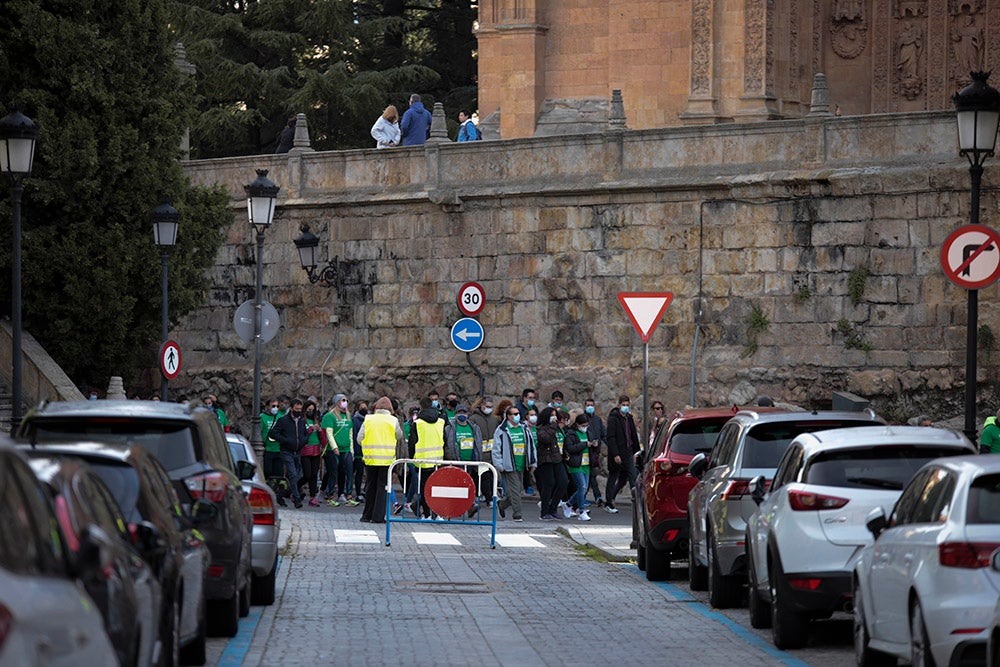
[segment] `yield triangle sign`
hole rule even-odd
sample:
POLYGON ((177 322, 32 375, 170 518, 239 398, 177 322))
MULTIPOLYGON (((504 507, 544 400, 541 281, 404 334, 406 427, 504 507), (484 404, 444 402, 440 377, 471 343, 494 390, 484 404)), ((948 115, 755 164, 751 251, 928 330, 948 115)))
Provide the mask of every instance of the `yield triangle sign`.
POLYGON ((673 298, 673 293, 669 292, 658 293, 654 292, 645 292, 633 293, 628 292, 616 294, 618 299, 643 342, 647 344, 673 298))

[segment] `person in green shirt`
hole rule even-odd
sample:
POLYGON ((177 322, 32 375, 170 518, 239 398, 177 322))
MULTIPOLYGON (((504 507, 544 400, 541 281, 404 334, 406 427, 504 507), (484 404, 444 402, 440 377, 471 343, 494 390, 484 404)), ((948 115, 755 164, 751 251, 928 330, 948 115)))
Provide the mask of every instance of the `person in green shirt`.
POLYGON ((513 520, 518 522, 523 521, 521 494, 523 490, 522 482, 525 471, 533 472, 538 466, 536 443, 531 430, 521 424, 521 416, 516 407, 508 404, 505 413, 505 419, 496 429, 493 440, 492 461, 494 466, 501 474, 505 483, 507 493, 505 497, 497 503, 497 508, 502 518, 505 518, 505 509, 509 507, 513 510, 513 520))
POLYGON ((213 394, 208 394, 203 400, 205 407, 213 410, 218 418, 226 434, 230 432, 230 425, 226 412, 217 406, 218 402, 217 396, 213 394))
POLYGON ((563 451, 567 458, 566 463, 568 473, 575 483, 576 488, 568 505, 579 512, 579 521, 590 521, 591 519, 584 503, 588 485, 590 464, 587 431, 589 420, 586 414, 581 414, 576 417, 572 428, 565 435, 563 451))
POLYGON ((279 400, 272 399, 267 402, 264 410, 259 415, 261 439, 264 444, 263 465, 263 473, 267 483, 275 491, 279 505, 285 506, 284 471, 284 467, 280 452, 280 444, 271 435, 272 426, 282 414, 279 410, 279 400))
MULTIPOLYGON (((445 441, 444 456, 446 460, 470 462, 480 462, 482 451, 482 434, 478 425, 469 419, 469 407, 465 404, 457 404, 455 411, 455 417, 445 425, 444 434, 445 441)), ((479 482, 478 466, 469 466, 464 469, 471 475, 476 486, 476 499, 469 511, 468 516, 474 516, 478 510, 479 482)))
POLYGON ((1000 424, 998 424, 998 418, 1000 418, 1000 410, 996 415, 987 417, 984 423, 982 433, 980 437, 980 451, 984 453, 1000 453, 1000 424))
POLYGON ((351 493, 354 484, 353 475, 353 421, 348 408, 349 403, 345 394, 339 393, 334 396, 331 409, 322 417, 321 426, 326 430, 328 446, 327 464, 329 472, 333 472, 327 479, 327 489, 325 495, 328 504, 335 507, 344 504, 355 506, 360 503, 352 497, 349 501, 346 495, 351 493), (337 459, 336 464, 331 463, 334 454, 337 459), (339 496, 335 493, 334 484, 339 491, 339 496))

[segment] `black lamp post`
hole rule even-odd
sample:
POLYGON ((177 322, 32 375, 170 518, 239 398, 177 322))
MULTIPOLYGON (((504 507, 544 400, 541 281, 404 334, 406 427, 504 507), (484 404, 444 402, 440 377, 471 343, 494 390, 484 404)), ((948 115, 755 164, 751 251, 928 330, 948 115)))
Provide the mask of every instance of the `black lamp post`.
POLYGON ((0 170, 9 176, 12 188, 13 222, 12 295, 12 401, 11 434, 16 435, 22 416, 22 342, 21 267, 21 199, 23 191, 23 179, 29 175, 32 169, 35 144, 39 128, 32 120, 17 110, 0 119, 0 170))
POLYGON ((280 188, 267 178, 268 170, 257 169, 257 179, 246 185, 248 220, 256 232, 256 278, 254 332, 254 368, 253 387, 254 391, 251 417, 252 425, 251 443, 258 452, 263 446, 260 430, 261 386, 261 334, 263 321, 262 314, 263 265, 262 260, 264 233, 273 221, 276 199, 280 188))
MULTIPOLYGON (((161 344, 166 343, 168 335, 168 260, 171 251, 176 242, 180 214, 168 201, 155 208, 151 215, 153 226, 154 242, 160 250, 161 262, 161 344)), ((165 402, 168 400, 168 380, 164 375, 161 380, 161 400, 165 402)))
POLYGON ((318 264, 316 257, 320 239, 310 231, 308 225, 302 225, 300 229, 304 234, 294 241, 299 254, 301 266, 306 272, 310 282, 314 284, 318 282, 327 287, 336 287, 338 274, 336 258, 328 262, 326 266, 317 272, 316 268, 318 264))
MULTIPOLYGON (((1000 115, 1000 93, 988 85, 989 72, 971 72, 972 83, 953 97, 957 113, 960 153, 969 159, 971 180, 971 197, 970 224, 979 224, 980 212, 980 197, 983 162, 994 153, 1000 115)), ((976 405, 978 290, 970 289, 968 293, 965 406, 965 435, 975 444, 978 439, 976 420, 976 405)))

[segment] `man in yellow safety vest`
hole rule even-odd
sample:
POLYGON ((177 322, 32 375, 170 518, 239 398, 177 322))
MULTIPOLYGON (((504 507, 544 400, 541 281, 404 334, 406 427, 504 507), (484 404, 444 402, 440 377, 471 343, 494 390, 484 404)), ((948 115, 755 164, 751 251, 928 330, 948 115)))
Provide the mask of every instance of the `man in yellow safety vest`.
MULTIPOLYGON (((439 411, 433 406, 432 399, 425 397, 420 400, 420 410, 410 431, 409 442, 410 457, 417 460, 444 460, 444 420, 440 418, 439 411)), ((418 473, 418 487, 420 495, 420 507, 422 515, 426 518, 431 516, 431 512, 426 500, 426 483, 436 465, 432 463, 415 463, 418 473)))
POLYGON ((394 460, 397 446, 403 444, 403 432, 398 420, 392 413, 392 403, 388 397, 384 396, 375 401, 374 412, 366 415, 357 435, 357 439, 361 446, 365 465, 365 486, 364 490, 365 502, 361 518, 361 522, 385 523, 387 498, 386 489, 389 467, 394 460))

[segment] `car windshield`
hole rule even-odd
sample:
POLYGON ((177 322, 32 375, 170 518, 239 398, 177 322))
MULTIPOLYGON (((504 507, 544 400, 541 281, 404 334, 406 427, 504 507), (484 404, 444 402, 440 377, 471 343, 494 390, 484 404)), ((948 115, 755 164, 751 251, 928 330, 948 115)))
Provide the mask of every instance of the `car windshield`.
POLYGON ((776 468, 781 458, 792 440, 801 433, 816 432, 837 428, 864 426, 871 426, 876 424, 870 420, 832 419, 817 420, 787 421, 766 422, 753 426, 747 434, 742 456, 742 468, 776 468))
POLYGON ((861 450, 856 449, 828 451, 818 454, 806 468, 803 481, 810 484, 839 487, 902 490, 918 469, 931 460, 941 457, 959 455, 968 453, 967 449, 952 447, 923 447, 910 445, 900 446, 892 445, 861 450))
POLYGON ((113 417, 105 418, 96 417, 67 420, 42 419, 33 423, 34 441, 38 443, 55 443, 69 441, 90 440, 105 443, 139 445, 152 453, 163 465, 167 471, 173 471, 196 462, 190 426, 184 423, 155 421, 113 417))
POLYGON ((701 420, 692 420, 683 422, 678 425, 671 437, 669 448, 671 452, 690 455, 710 452, 715 443, 718 433, 729 418, 729 416, 719 418, 717 421, 701 420))
POLYGON ((1000 475, 996 474, 982 476, 974 480, 970 488, 969 493, 967 516, 967 524, 1000 524, 1000 475))
POLYGON ((135 469, 128 465, 98 462, 91 459, 87 461, 93 470, 104 482, 117 502, 127 522, 138 522, 143 520, 137 507, 140 490, 138 475, 135 469))

